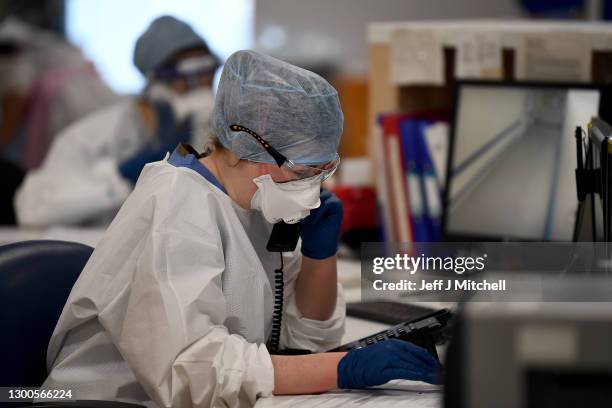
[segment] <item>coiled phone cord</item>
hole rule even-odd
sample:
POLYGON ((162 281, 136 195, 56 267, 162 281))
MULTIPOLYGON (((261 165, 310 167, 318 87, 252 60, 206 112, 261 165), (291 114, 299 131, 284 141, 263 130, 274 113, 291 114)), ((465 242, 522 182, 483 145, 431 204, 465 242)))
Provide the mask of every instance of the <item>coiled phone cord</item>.
POLYGON ((268 346, 271 352, 275 353, 279 351, 279 345, 281 332, 284 297, 284 275, 283 271, 284 265, 282 251, 280 255, 281 264, 280 268, 274 271, 274 309, 273 313, 271 335, 268 346))

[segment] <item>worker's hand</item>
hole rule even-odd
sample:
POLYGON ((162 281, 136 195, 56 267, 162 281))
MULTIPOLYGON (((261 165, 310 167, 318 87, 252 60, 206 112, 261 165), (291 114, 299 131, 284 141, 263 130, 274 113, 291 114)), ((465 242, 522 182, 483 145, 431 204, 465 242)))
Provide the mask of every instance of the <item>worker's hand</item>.
POLYGON ((320 199, 321 203, 320 207, 311 210, 310 215, 301 221, 301 235, 302 241, 301 250, 302 254, 310 258, 317 259, 324 259, 335 255, 338 248, 338 242, 343 210, 341 201, 333 194, 325 189, 321 189, 320 199))
POLYGON ((147 146, 129 159, 123 162, 119 166, 119 172, 124 179, 126 179, 135 185, 138 178, 142 170, 147 163, 162 160, 167 151, 167 148, 157 148, 157 149, 147 146))
POLYGON ((434 384, 440 384, 441 367, 437 360, 428 352, 424 349, 411 343, 395 339, 391 339, 367 347, 350 351, 340 360, 337 370, 338 376, 338 387, 344 389, 360 389, 384 384, 391 380, 398 379, 421 381, 434 384))

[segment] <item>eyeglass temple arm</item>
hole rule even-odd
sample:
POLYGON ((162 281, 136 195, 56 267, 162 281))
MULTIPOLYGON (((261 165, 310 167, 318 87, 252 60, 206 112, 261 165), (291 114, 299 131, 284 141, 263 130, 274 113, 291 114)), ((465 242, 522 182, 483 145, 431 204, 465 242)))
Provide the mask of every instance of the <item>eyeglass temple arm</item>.
POLYGON ((280 167, 289 160, 283 155, 275 149, 255 132, 250 129, 239 125, 233 124, 228 127, 233 131, 237 132, 241 131, 247 133, 255 138, 262 146, 274 159, 278 166, 280 167))

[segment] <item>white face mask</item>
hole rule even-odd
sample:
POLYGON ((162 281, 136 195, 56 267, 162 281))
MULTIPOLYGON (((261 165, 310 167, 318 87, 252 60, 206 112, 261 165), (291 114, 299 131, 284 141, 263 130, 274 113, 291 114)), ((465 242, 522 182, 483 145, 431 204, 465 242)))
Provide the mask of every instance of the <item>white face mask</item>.
POLYGON ((208 143, 210 135, 210 124, 209 122, 210 114, 214 106, 214 94, 210 88, 198 88, 181 95, 175 92, 164 83, 154 82, 149 87, 146 92, 146 96, 152 100, 160 100, 169 103, 173 111, 177 122, 182 122, 187 116, 191 116, 192 120, 192 137, 190 143, 198 150, 203 149, 208 143))
POLYGON ((272 224, 282 220, 289 224, 293 224, 298 222, 309 215, 311 210, 320 207, 320 192, 321 182, 316 178, 312 178, 281 183, 275 183, 269 174, 252 179, 258 189, 253 196, 251 202, 251 208, 261 211, 265 219, 272 224))
POLYGON ((149 86, 146 96, 153 100, 160 100, 170 103, 177 121, 182 122, 188 115, 193 115, 197 122, 203 121, 207 121, 214 104, 214 95, 211 89, 207 87, 200 87, 183 94, 180 94, 174 91, 167 85, 159 82, 155 82, 149 86))

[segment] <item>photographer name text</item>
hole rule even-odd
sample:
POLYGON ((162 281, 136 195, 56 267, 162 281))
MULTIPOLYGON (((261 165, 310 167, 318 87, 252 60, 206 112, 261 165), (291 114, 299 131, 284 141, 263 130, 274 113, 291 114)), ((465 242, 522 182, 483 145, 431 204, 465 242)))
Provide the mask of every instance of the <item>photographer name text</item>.
POLYGON ((401 280, 397 282, 386 282, 380 279, 372 282, 374 290, 379 291, 432 291, 436 292, 441 291, 506 291, 506 280, 502 279, 491 281, 485 279, 480 281, 468 279, 438 279, 430 281, 421 280, 420 282, 408 280, 401 280))

